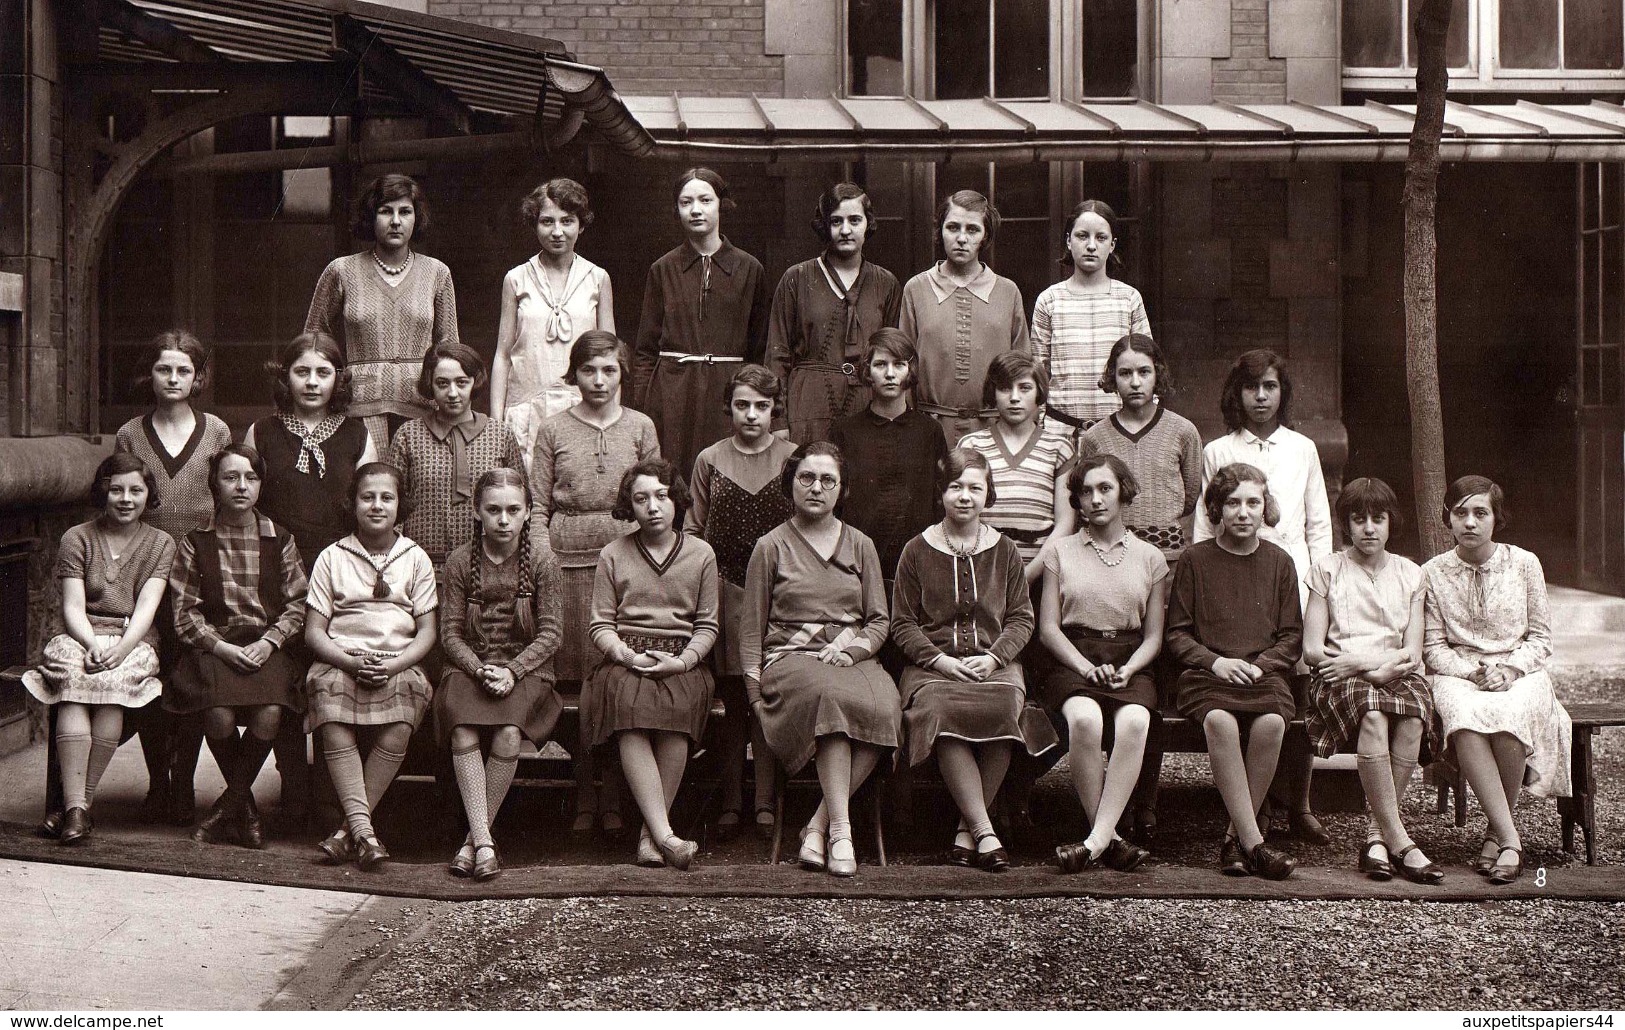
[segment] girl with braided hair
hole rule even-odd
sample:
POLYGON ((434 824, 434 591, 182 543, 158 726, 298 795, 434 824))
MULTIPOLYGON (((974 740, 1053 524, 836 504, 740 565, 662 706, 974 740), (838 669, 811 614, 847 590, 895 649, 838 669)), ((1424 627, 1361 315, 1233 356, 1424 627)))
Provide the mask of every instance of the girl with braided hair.
POLYGON ((490 828, 513 779, 522 735, 539 746, 547 741, 563 708, 554 688, 553 656, 561 640, 561 576, 549 550, 535 556, 528 527, 532 498, 525 472, 500 466, 481 474, 474 491, 475 518, 472 541, 453 550, 445 566, 446 596, 441 623, 441 643, 447 664, 433 702, 436 736, 449 749, 470 830, 448 868, 452 875, 486 881, 501 870, 490 828), (489 757, 482 760, 481 736, 489 729, 489 757))

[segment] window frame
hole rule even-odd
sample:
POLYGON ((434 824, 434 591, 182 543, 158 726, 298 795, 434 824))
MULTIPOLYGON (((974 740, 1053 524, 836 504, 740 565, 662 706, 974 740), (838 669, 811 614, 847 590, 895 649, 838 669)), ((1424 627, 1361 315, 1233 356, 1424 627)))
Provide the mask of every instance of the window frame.
MULTIPOLYGON (((1469 20, 1468 41, 1468 65, 1449 68, 1451 89, 1482 91, 1594 91, 1616 92, 1625 86, 1625 69, 1505 68, 1499 62, 1500 0, 1466 0, 1469 20)), ((1359 91, 1384 90, 1414 91, 1416 71, 1410 51, 1410 19, 1419 0, 1402 0, 1400 47, 1402 66, 1385 68, 1344 65, 1342 71, 1343 89, 1359 91)), ((1564 60, 1564 5, 1572 0, 1558 0, 1558 60, 1564 60)))

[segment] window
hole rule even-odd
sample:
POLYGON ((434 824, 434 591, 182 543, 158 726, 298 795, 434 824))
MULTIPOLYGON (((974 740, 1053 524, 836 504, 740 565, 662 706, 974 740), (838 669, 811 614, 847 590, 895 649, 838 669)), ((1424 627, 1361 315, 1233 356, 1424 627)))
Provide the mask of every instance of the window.
POLYGON ((1074 0, 847 0, 845 27, 848 96, 915 96, 928 99, 998 98, 1003 99, 1114 97, 1134 95, 1139 68, 1139 7, 1146 0, 1090 0, 1080 5, 1074 0))
MULTIPOLYGON (((1446 48, 1453 83, 1465 88, 1572 88, 1577 81, 1598 80, 1601 87, 1618 89, 1618 80, 1625 77, 1625 6, 1618 0, 1454 0, 1446 48), (1550 80, 1550 87, 1543 87, 1531 80, 1550 80)), ((1341 5, 1345 88, 1410 88, 1416 65, 1416 37, 1412 24, 1420 0, 1362 0, 1341 5)))

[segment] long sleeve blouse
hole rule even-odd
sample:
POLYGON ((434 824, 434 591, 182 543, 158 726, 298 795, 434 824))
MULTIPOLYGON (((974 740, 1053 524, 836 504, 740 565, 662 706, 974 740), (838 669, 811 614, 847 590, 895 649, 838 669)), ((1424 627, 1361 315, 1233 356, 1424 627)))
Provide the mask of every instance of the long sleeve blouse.
POLYGON ((589 631, 594 646, 607 655, 616 654, 625 635, 689 641, 681 656, 691 669, 709 653, 720 632, 718 571, 714 550, 703 540, 682 532, 663 562, 657 562, 641 543, 636 531, 616 539, 603 548, 595 573, 589 631))
POLYGON ((989 653, 1001 668, 1016 661, 1034 631, 1035 621, 1020 554, 1013 542, 993 532, 990 544, 966 558, 945 550, 939 527, 932 527, 906 544, 898 567, 892 606, 892 636, 912 664, 927 668, 944 653, 956 659, 989 653))
POLYGON ((635 347, 635 397, 641 407, 661 351, 739 357, 748 362, 760 362, 764 351, 771 293, 760 261, 723 238, 721 248, 707 259, 685 241, 661 257, 649 268, 635 347))
POLYGON ((481 667, 488 664, 506 667, 518 680, 546 668, 551 679, 550 660, 560 645, 562 579, 550 552, 533 553, 530 564, 532 610, 535 634, 528 642, 520 636, 515 619, 522 565, 518 553, 497 565, 481 550, 476 560, 474 544, 459 546, 448 558, 445 565, 446 597, 440 616, 441 645, 447 660, 470 677, 477 677, 481 667), (483 655, 468 639, 470 596, 480 602, 479 627, 484 639, 483 655), (477 594, 473 575, 475 561, 480 562, 477 594))
POLYGON ((1211 671, 1218 658, 1245 659, 1268 673, 1290 674, 1302 654, 1302 620, 1295 567, 1291 557, 1277 545, 1261 540, 1253 554, 1237 556, 1210 540, 1187 547, 1176 569, 1167 612, 1166 648, 1182 666, 1211 671))
POLYGON ((823 558, 789 520, 762 537, 754 549, 747 570, 740 633, 740 662, 750 700, 759 700, 762 669, 790 653, 817 654, 832 642, 856 661, 872 658, 887 638, 890 624, 879 557, 870 538, 844 523, 834 551, 828 559, 823 558))
POLYGON ((1493 555, 1482 566, 1466 562, 1452 550, 1430 559, 1422 568, 1426 589, 1423 652, 1428 672, 1465 679, 1484 665, 1503 664, 1525 675, 1544 669, 1552 655, 1549 605, 1543 568, 1537 555, 1509 544, 1497 544, 1493 555))

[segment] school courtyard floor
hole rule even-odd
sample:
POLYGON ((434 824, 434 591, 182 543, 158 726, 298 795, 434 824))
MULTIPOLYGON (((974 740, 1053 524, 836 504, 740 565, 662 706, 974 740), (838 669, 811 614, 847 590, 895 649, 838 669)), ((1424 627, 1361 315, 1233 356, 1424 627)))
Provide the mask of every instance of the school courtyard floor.
MULTIPOLYGON (((1047 860, 1055 841, 1077 836, 1080 815, 1063 766, 1041 780, 1033 798, 1037 829, 1008 837, 1018 868, 1002 877, 940 865, 947 828, 931 823, 888 834, 889 866, 875 865, 873 839, 859 839, 860 876, 847 882, 766 863, 767 846, 749 835, 725 844, 707 841, 696 870, 686 874, 630 866, 630 846, 562 841, 557 792, 517 790, 498 829, 508 870, 483 888, 452 880, 442 870, 451 848, 435 834, 414 832, 436 800, 427 784, 402 783, 385 803, 379 826, 398 859, 377 875, 313 865, 311 839, 275 840, 264 853, 193 844, 182 829, 139 827, 133 818, 146 784, 139 751, 122 748, 101 788, 93 842, 71 850, 34 837, 44 766, 43 745, 0 759, 0 1007, 11 1009, 648 1008, 1625 1008, 1625 971, 1616 942, 1625 937, 1625 731, 1607 731, 1596 739, 1598 864, 1589 867, 1561 850, 1555 805, 1526 797, 1521 813, 1531 868, 1516 886, 1493 889, 1466 869, 1483 826, 1475 804, 1465 829, 1433 811, 1433 791, 1413 785, 1405 814, 1414 835, 1449 874, 1443 888, 1366 881, 1351 868, 1365 825, 1357 812, 1327 816, 1334 843, 1318 850, 1285 840, 1303 867, 1285 884, 1221 877, 1214 866, 1222 819, 1203 756, 1169 756, 1154 861, 1135 874, 1061 875, 1047 860)), ((1625 605, 1555 591, 1560 693, 1566 700, 1618 699, 1625 679, 1625 605)), ((197 775, 203 804, 221 788, 208 756, 197 775)), ((260 778, 263 807, 274 808, 275 776, 260 778)))

